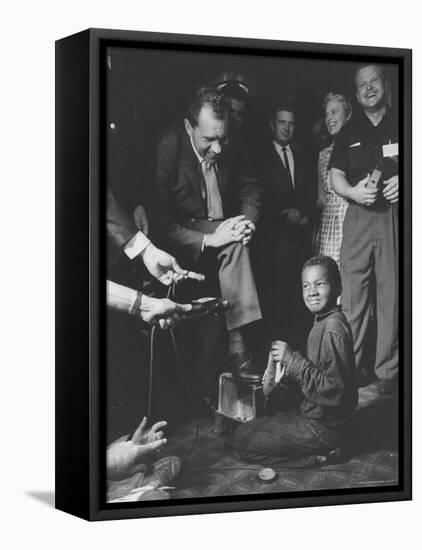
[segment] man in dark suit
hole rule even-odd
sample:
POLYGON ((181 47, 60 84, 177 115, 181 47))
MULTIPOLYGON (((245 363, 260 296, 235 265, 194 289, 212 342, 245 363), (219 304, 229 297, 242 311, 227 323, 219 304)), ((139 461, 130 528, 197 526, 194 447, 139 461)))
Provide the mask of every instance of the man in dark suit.
MULTIPOLYGON (((180 267, 176 259, 166 252, 155 247, 147 236, 142 231, 138 230, 135 224, 117 202, 111 190, 107 190, 106 231, 107 229, 108 259, 108 265, 110 266, 114 264, 123 251, 130 260, 139 258, 144 263, 150 274, 154 276, 158 281, 165 285, 171 284, 171 282, 176 281, 187 276, 188 272, 180 267)), ((196 279, 196 274, 190 273, 190 276, 194 275, 196 279)))
POLYGON ((261 160, 260 179, 265 195, 265 206, 258 238, 258 256, 260 260, 264 316, 270 337, 284 338, 295 343, 298 350, 303 348, 307 314, 303 307, 298 284, 301 266, 310 254, 311 246, 311 223, 314 201, 313 179, 309 176, 309 162, 303 150, 293 142, 295 131, 295 113, 290 105, 279 105, 273 110, 270 125, 272 140, 261 160))
POLYGON ((147 401, 147 381, 146 367, 148 360, 148 344, 146 340, 149 333, 138 322, 134 322, 134 315, 148 324, 157 324, 163 329, 175 326, 191 308, 191 304, 180 304, 168 299, 159 299, 149 296, 139 290, 143 282, 139 272, 134 278, 133 265, 144 266, 149 273, 162 284, 169 285, 174 282, 189 276, 201 281, 201 276, 181 268, 173 256, 154 246, 146 235, 139 231, 132 220, 116 201, 111 191, 107 190, 106 225, 108 252, 107 259, 107 305, 109 309, 107 317, 107 422, 108 440, 112 440, 126 430, 133 429, 142 409, 147 401))
POLYGON ((261 312, 249 255, 248 244, 254 233, 260 205, 260 195, 255 180, 247 175, 247 169, 244 160, 229 141, 229 109, 224 97, 214 88, 201 88, 195 94, 188 108, 184 122, 184 128, 170 130, 159 143, 156 169, 158 190, 161 198, 166 242, 178 256, 196 268, 211 264, 217 272, 222 296, 229 300, 231 306, 226 315, 226 326, 228 331, 229 353, 233 374, 244 381, 253 382, 260 380, 249 353, 244 331, 245 327, 261 319, 261 312))

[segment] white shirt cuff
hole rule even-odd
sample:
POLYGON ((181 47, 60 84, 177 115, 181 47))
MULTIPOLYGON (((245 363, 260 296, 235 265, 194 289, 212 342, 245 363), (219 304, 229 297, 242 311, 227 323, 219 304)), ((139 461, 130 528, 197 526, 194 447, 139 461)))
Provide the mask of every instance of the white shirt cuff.
POLYGON ((152 242, 140 231, 134 235, 129 241, 126 245, 124 249, 125 254, 132 260, 146 249, 146 247, 152 242))

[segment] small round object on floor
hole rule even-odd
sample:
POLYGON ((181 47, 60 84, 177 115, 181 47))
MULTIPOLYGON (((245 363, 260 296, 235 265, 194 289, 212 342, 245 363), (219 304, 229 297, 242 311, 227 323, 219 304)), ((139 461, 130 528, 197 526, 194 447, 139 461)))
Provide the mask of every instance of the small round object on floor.
POLYGON ((276 480, 277 476, 277 473, 271 468, 264 468, 259 471, 258 476, 260 482, 265 483, 270 483, 276 480))

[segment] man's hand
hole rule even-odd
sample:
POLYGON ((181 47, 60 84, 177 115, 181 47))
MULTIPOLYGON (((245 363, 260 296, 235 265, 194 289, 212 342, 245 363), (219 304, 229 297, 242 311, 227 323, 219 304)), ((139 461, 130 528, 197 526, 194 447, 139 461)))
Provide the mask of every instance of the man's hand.
POLYGON ((158 422, 152 426, 149 430, 145 431, 147 420, 145 416, 129 442, 122 437, 107 448, 107 476, 111 479, 123 479, 131 476, 146 469, 144 462, 149 454, 165 445, 167 441, 164 437, 162 429, 168 424, 164 421, 158 422))
POLYGON ((234 242, 241 242, 246 236, 244 232, 247 226, 240 226, 239 224, 246 221, 244 214, 228 219, 219 224, 214 233, 206 234, 204 243, 205 247, 218 248, 234 242))
POLYGON ((280 341, 274 341, 271 345, 271 350, 270 352, 273 358, 276 362, 280 362, 286 365, 289 363, 292 357, 293 351, 290 346, 286 342, 280 341))
POLYGON ((143 295, 142 298, 139 313, 142 319, 149 324, 154 324, 158 322, 159 325, 162 329, 173 328, 183 319, 183 314, 189 312, 192 308, 192 304, 178 304, 166 298, 164 299, 157 299, 143 295))
POLYGON ((167 421, 160 421, 156 423, 150 428, 147 430, 145 429, 147 424, 147 417, 144 417, 140 424, 134 433, 132 438, 132 442, 141 445, 147 445, 157 441, 163 441, 164 435, 162 429, 167 426, 167 421))
POLYGON ((366 206, 371 206, 376 202, 377 196, 377 189, 368 189, 367 187, 370 177, 369 173, 367 176, 358 182, 356 186, 352 187, 350 190, 350 196, 352 200, 358 204, 366 206))
POLYGON ((150 243, 141 254, 144 263, 150 273, 164 285, 168 286, 173 282, 177 282, 187 278, 191 278, 202 282, 205 278, 202 274, 198 274, 181 268, 174 257, 164 251, 157 248, 151 243, 150 243))
POLYGON ((236 222, 233 228, 234 233, 242 237, 242 245, 246 246, 250 241, 256 229, 254 223, 247 219, 243 219, 243 220, 236 222))
POLYGON ((301 214, 300 214, 299 210, 298 210, 294 208, 289 208, 284 210, 283 210, 281 214, 286 223, 291 226, 295 226, 299 224, 302 218, 301 214))
POLYGON ((399 194, 399 179, 397 174, 389 179, 384 181, 384 185, 383 194, 384 198, 392 204, 398 202, 399 194))
POLYGON ((298 226, 299 224, 302 227, 308 227, 309 225, 309 220, 307 216, 304 217, 300 219, 298 226))

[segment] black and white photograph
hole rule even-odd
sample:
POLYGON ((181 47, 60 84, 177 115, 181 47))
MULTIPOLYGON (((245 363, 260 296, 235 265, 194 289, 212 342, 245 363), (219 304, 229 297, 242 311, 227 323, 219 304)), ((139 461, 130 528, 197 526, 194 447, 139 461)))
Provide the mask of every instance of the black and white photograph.
POLYGON ((101 460, 105 462, 103 486, 106 505, 114 508, 163 501, 174 504, 267 495, 274 497, 401 488, 403 480, 403 342, 400 327, 403 311, 402 188, 403 90, 399 64, 368 56, 305 55, 298 52, 224 52, 211 48, 155 47, 116 43, 103 48, 102 64, 104 92, 101 126, 105 167, 102 180, 105 253, 105 367, 101 372, 106 395, 101 410, 104 441, 101 460))
POLYGON ((214 550, 298 549, 389 550, 415 545, 421 513, 421 402, 417 395, 422 383, 418 337, 422 294, 419 283, 422 191, 419 134, 422 36, 415 2, 281 2, 266 0, 255 3, 170 1, 150 2, 83 0, 62 3, 21 1, 4 5, 2 43, 2 314, 2 539, 4 548, 116 550, 129 547, 214 550))

